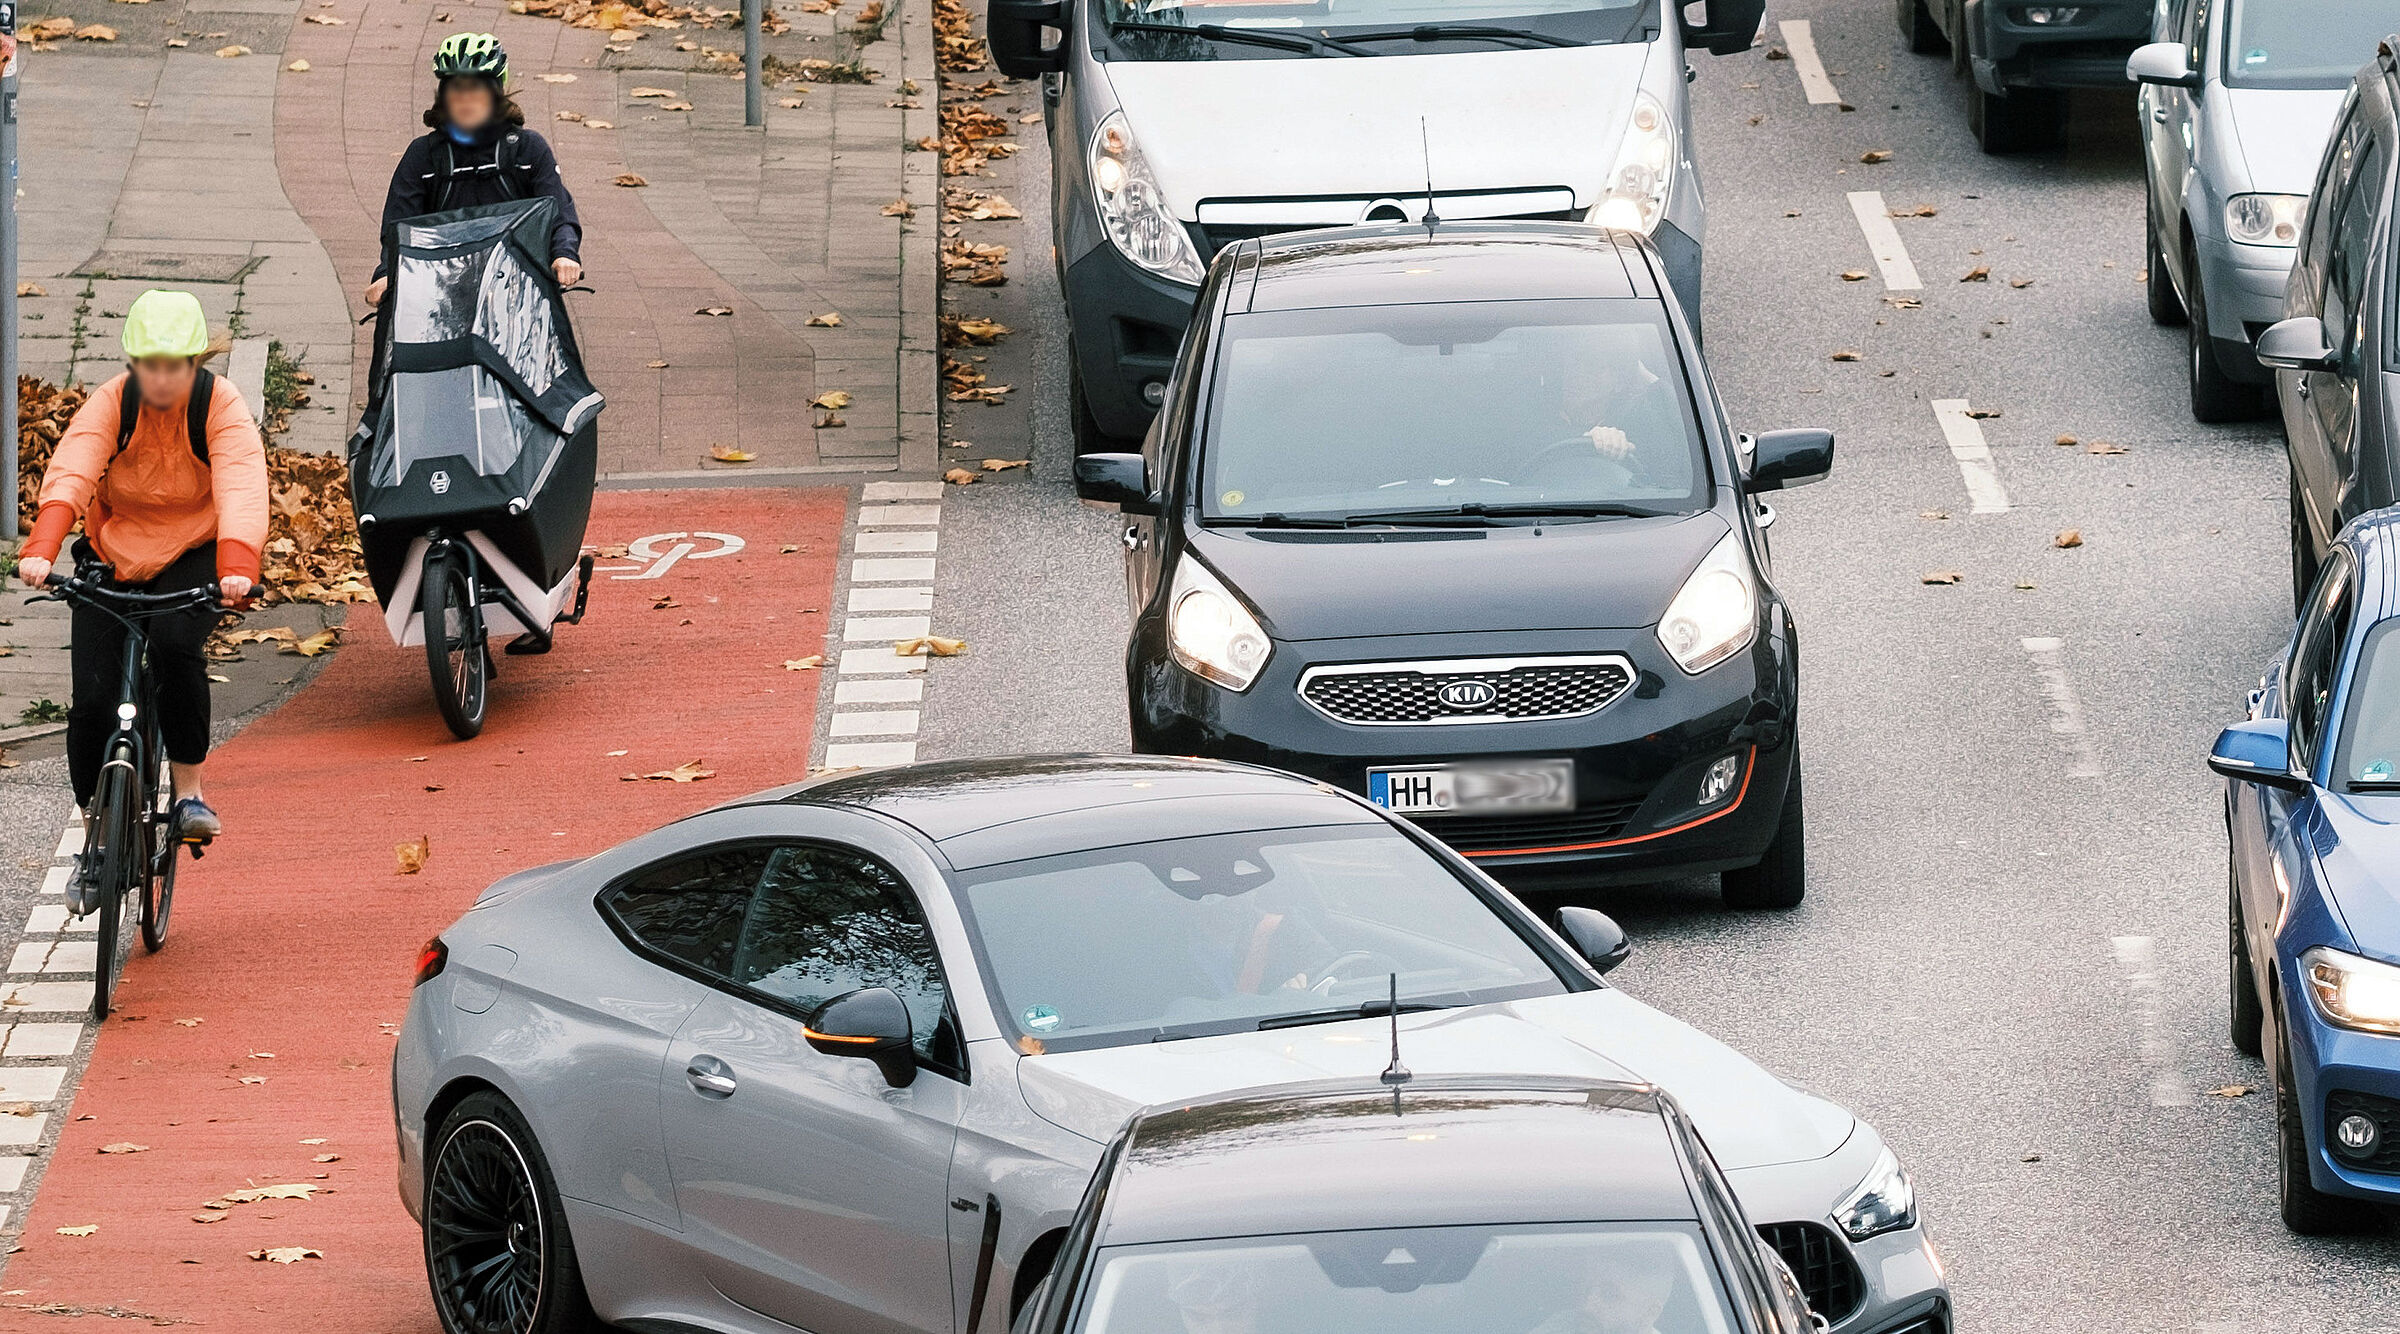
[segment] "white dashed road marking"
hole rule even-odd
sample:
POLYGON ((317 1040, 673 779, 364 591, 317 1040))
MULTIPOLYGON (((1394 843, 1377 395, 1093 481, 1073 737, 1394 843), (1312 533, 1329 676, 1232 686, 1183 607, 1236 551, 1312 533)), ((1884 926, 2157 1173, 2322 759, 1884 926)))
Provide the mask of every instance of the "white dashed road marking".
POLYGON ((1875 190, 1848 193, 1849 203, 1869 245, 1887 291, 1913 292, 1922 290, 1922 282, 1902 239, 1889 214, 1889 208, 1882 194, 1875 190))
POLYGON ((2001 483, 1980 423, 1969 415, 1969 405, 1966 399, 1934 400, 1932 404, 1950 451, 1957 463, 1971 499, 1973 512, 1979 514, 2006 513, 2011 507, 2007 493, 2001 483))
POLYGON ((852 547, 851 582, 843 618, 832 637, 838 649, 834 706, 826 732, 835 739, 824 748, 822 769, 866 768, 911 763, 915 759, 922 712, 911 706, 922 702, 927 658, 896 654, 894 643, 932 634, 933 581, 944 484, 939 482, 873 482, 865 485, 852 547))
POLYGON ((1826 73, 1814 42, 1812 24, 1807 20, 1784 20, 1780 26, 1788 51, 1809 103, 1813 105, 1840 105, 1842 100, 1826 73))
POLYGON ((0 1116, 0 1227, 31 1203, 24 1190, 47 1129, 70 1103, 76 1090, 68 1082, 71 1061, 83 1043, 95 992, 90 976, 97 964, 94 918, 69 919, 62 897, 72 872, 71 860, 83 847, 81 821, 76 817, 63 832, 41 885, 41 898, 30 911, 20 938, 8 955, 6 982, 0 982, 0 1103, 31 1109, 27 1114, 0 1116))
POLYGON ((2101 776, 2101 767, 2087 728, 2079 699, 2063 665, 2063 640, 2047 637, 2028 637, 2021 640, 2022 646, 2032 660, 2053 713, 2051 730, 2066 740, 2075 755, 2065 775, 2074 778, 2097 778, 2101 776))
POLYGON ((2156 963, 2154 939, 2148 936, 2120 936, 2112 939, 2114 955, 2123 973, 2136 1022, 2143 1061, 2150 1071, 2148 1102, 2155 1107, 2188 1107, 2195 1100, 2179 1071, 2176 1046, 2163 1018, 2164 1000, 2156 963))

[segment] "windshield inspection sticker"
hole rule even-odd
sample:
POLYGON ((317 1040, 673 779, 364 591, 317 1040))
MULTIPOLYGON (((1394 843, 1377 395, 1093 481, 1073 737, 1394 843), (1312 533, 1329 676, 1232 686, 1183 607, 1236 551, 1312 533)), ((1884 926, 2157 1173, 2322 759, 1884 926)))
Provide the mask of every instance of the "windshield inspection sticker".
POLYGON ((2265 63, 2269 58, 2268 52, 2263 49, 2254 49, 2244 54, 2243 63, 2248 66, 2253 66, 2265 63))
POLYGON ((1240 490, 1228 490, 1221 495, 1221 503, 1228 507, 1235 507, 1241 505, 1246 498, 1246 493, 1240 490))
POLYGON ((1039 1033, 1048 1032, 1058 1027, 1062 1021, 1060 1013, 1053 1007, 1045 1005, 1036 1005, 1027 1008, 1023 1013, 1024 1024, 1029 1030, 1039 1033))
POLYGON ((2359 777, 2362 781, 2383 782, 2391 780, 2394 773, 2394 767, 2391 761, 2379 759, 2369 763, 2362 768, 2359 777))

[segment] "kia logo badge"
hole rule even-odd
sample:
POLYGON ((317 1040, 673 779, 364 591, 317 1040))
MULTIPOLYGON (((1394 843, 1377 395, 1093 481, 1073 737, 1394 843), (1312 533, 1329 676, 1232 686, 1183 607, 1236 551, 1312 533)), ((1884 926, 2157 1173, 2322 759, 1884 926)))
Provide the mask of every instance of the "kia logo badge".
POLYGON ((1465 711, 1487 708, 1497 700, 1497 688, 1489 682, 1477 678, 1446 683, 1438 689, 1437 698, 1442 705, 1452 710, 1465 711))
POLYGON ((451 484, 450 477, 446 471, 437 470, 431 474, 429 481, 430 488, 433 494, 438 496, 446 494, 451 484))

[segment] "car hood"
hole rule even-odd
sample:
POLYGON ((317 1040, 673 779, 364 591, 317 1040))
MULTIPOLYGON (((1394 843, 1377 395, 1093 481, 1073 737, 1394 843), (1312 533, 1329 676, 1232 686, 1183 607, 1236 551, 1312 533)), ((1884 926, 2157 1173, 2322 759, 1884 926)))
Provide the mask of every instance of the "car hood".
POLYGON ((1201 200, 1285 196, 1400 197, 1424 194, 1428 173, 1440 192, 1565 186, 1575 191, 1577 207, 1588 207, 1608 177, 1652 43, 1632 42, 1578 48, 1367 57, 1110 62, 1107 79, 1176 217, 1193 222, 1201 200))
POLYGON ((1257 610, 1273 638, 1285 641, 1350 638, 1438 631, 1455 633, 1643 628, 1657 622, 1689 573, 1730 529, 1722 516, 1706 511, 1694 515, 1479 529, 1321 531, 1317 530, 1195 529, 1190 548, 1257 610))
POLYGON ((2229 114, 2249 173, 2252 192, 2310 195, 2327 141, 2347 90, 2224 88, 2229 114))
MULTIPOLYGON (((1843 1145, 1856 1125, 1848 1111, 1784 1083, 1730 1048, 1612 988, 1595 991, 1402 1016, 1400 1043, 1404 1063, 1416 1074, 1515 1074, 1647 1081, 1667 1089, 1693 1117, 1722 1166, 1730 1170, 1823 1158, 1843 1145)), ((1375 1019, 1021 1058, 1017 1066, 1027 1105, 1045 1120, 1096 1142, 1106 1142, 1138 1108, 1279 1084, 1333 1078, 1372 1080, 1390 1061, 1388 1020, 1375 1019)))
POLYGON ((2319 849, 2324 883, 2359 953, 2400 965, 2400 795, 2367 795, 2351 797, 2320 791, 2316 816, 2327 828, 2313 839, 2319 849))

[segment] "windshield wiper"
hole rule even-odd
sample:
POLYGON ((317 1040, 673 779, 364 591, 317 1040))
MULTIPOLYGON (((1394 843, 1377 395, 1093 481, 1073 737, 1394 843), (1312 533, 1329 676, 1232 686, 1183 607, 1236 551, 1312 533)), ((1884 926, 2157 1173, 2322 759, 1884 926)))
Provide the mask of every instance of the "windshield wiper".
POLYGON ((1263 30, 1212 24, 1183 25, 1138 21, 1123 21, 1110 24, 1111 32, 1133 32, 1167 34, 1190 34, 1216 41, 1252 44, 1316 55, 1332 51, 1353 56, 1370 56, 1377 54, 1351 45, 1347 39, 1333 39, 1294 29, 1263 30))
POLYGON ((1582 47, 1589 43, 1575 39, 1513 27, 1457 24, 1433 24, 1378 32, 1344 34, 1343 42, 1360 42, 1408 40, 1425 42, 1460 39, 1471 40, 1510 41, 1562 48, 1582 47))
MULTIPOLYGON (((1257 1021, 1257 1030, 1262 1031, 1354 1019, 1380 1017, 1392 1014, 1395 1008, 1387 1001, 1377 1000, 1355 1006, 1274 1016, 1257 1021)), ((1434 1004, 1418 1002, 1403 1002, 1396 1007, 1399 1013, 1423 1012, 1443 1008, 1434 1004)))
POLYGON ((1340 529, 1349 526, 1343 519, 1328 517, 1292 516, 1277 512, 1269 512, 1254 516, 1217 516, 1207 521, 1214 526, 1280 528, 1340 529))
POLYGON ((1676 511, 1619 503, 1532 502, 1492 504, 1481 502, 1468 502, 1455 506, 1352 513, 1344 516, 1343 522, 1350 525, 1382 523, 1406 524, 1453 519, 1473 520, 1520 517, 1624 517, 1633 518, 1662 517, 1676 511))

